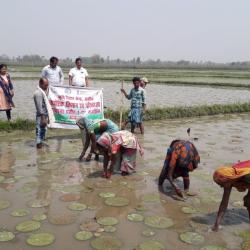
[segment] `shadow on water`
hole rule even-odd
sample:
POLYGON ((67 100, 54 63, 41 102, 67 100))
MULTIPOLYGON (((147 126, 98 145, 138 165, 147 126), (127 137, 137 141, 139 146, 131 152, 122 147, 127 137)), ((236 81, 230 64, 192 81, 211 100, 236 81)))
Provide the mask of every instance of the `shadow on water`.
MULTIPOLYGON (((225 215, 221 224, 225 226, 225 225, 230 226, 235 225, 239 225, 243 223, 249 223, 249 220, 247 210, 243 208, 236 208, 232 209, 228 209, 225 215)), ((191 219, 194 222, 201 224, 209 225, 213 225, 214 222, 217 215, 217 212, 211 212, 213 213, 209 213, 202 216, 196 216, 191 219)))

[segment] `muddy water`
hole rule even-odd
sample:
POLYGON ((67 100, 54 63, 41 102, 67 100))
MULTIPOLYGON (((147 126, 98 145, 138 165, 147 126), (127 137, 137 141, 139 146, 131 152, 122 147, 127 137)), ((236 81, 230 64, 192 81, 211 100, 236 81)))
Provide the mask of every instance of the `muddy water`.
MULTIPOLYGON (((165 107, 182 106, 187 106, 207 104, 222 104, 240 102, 247 102, 250 98, 250 90, 234 89, 229 89, 205 87, 179 86, 170 86, 153 84, 147 86, 147 101, 148 107, 159 106, 165 107)), ((33 94, 37 86, 37 82, 29 80, 18 80, 14 82, 15 90, 15 95, 14 100, 16 107, 13 111, 13 118, 20 117, 33 119, 35 113, 33 99, 33 94)), ((121 105, 120 82, 94 81, 90 84, 94 87, 104 89, 104 105, 113 109, 118 109, 121 105)), ((129 92, 133 84, 125 84, 125 89, 129 92)), ((129 108, 130 101, 124 99, 124 106, 129 108)), ((0 118, 5 118, 5 114, 0 111, 0 118)))
MULTIPOLYGON (((243 194, 233 191, 230 202, 229 209, 224 221, 223 228, 219 233, 208 232, 214 221, 222 193, 222 189, 212 182, 212 173, 217 166, 248 159, 250 154, 249 144, 250 138, 250 116, 246 115, 220 116, 188 120, 176 120, 161 122, 146 123, 146 132, 144 136, 138 135, 141 143, 145 149, 145 154, 143 158, 138 157, 138 164, 137 173, 128 177, 113 176, 110 182, 101 178, 102 163, 93 161, 89 163, 81 163, 76 160, 80 153, 81 145, 78 133, 74 131, 68 131, 54 130, 49 132, 47 142, 49 147, 37 152, 33 143, 34 133, 22 133, 0 134, 0 175, 5 177, 5 182, 0 184, 0 199, 8 200, 12 206, 0 211, 0 228, 9 230, 16 233, 16 239, 6 243, 0 243, 0 249, 6 250, 35 249, 26 244, 25 240, 31 233, 17 233, 15 227, 18 223, 32 218, 35 214, 44 213, 49 217, 44 221, 38 232, 51 232, 57 237, 54 244, 42 249, 65 250, 91 249, 90 240, 81 242, 74 239, 74 234, 80 230, 80 225, 87 221, 104 216, 114 216, 120 221, 116 226, 117 231, 113 233, 100 233, 104 235, 114 235, 123 242, 122 250, 133 250, 140 242, 150 239, 161 241, 167 249, 192 249, 197 250, 206 245, 217 245, 227 247, 227 249, 239 249, 242 241, 234 232, 249 228, 247 213, 241 204, 243 194), (201 154, 201 163, 199 169, 191 174, 191 189, 199 195, 184 202, 176 200, 174 194, 166 181, 164 185, 164 193, 159 192, 157 184, 157 178, 161 169, 167 146, 175 138, 187 138, 186 129, 191 127, 191 138, 199 138, 194 142, 201 154), (151 229, 157 234, 149 238, 142 235, 142 231, 148 228, 143 222, 132 222, 127 220, 127 214, 133 212, 138 205, 143 205, 147 210, 139 213, 145 216, 157 215, 170 217, 174 222, 174 226, 168 229, 151 229), (118 208, 105 205, 104 200, 98 194, 104 191, 114 192, 118 196, 126 197, 130 202, 128 206, 118 208), (81 212, 74 212, 66 208, 70 202, 60 201, 61 196, 69 193, 78 194, 79 202, 87 205, 88 209, 81 212), (205 238, 205 242, 197 246, 185 244, 179 240, 179 234, 186 231, 200 232, 205 238), (31 213, 24 217, 14 217, 10 215, 13 210, 20 208, 27 208, 31 213), (37 208, 29 208, 29 202, 36 199, 48 202, 47 207, 37 208), (193 215, 184 214, 181 210, 183 206, 192 206, 198 211, 193 215), (143 196, 148 194, 160 195, 152 202, 143 202, 143 196)), ((177 183, 182 184, 181 180, 177 183)))

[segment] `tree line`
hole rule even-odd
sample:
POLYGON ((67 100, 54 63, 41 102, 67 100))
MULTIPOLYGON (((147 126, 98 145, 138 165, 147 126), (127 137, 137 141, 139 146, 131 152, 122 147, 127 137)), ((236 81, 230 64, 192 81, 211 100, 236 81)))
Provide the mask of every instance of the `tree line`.
MULTIPOLYGON (((119 58, 113 59, 108 56, 105 58, 97 54, 87 57, 81 57, 85 65, 95 67, 116 67, 139 68, 200 68, 223 69, 250 69, 250 61, 237 62, 219 63, 208 61, 190 61, 186 60, 172 61, 166 61, 158 59, 154 60, 150 59, 142 61, 140 57, 136 57, 129 60, 124 60, 119 58)), ((10 57, 6 55, 0 55, 0 63, 5 63, 9 65, 18 66, 33 66, 31 67, 39 66, 43 66, 47 64, 49 59, 43 56, 38 55, 26 55, 14 57, 10 57)), ((60 65, 64 67, 71 67, 74 63, 74 59, 68 57, 66 58, 60 58, 60 65)))

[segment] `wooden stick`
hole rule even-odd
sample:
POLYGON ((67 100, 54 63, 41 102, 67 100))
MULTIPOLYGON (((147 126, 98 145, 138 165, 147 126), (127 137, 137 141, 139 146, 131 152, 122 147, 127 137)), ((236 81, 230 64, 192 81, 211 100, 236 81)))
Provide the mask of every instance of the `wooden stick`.
MULTIPOLYGON (((122 125, 123 113, 123 92, 122 94, 121 100, 120 115, 120 129, 122 129, 122 125)), ((123 89, 124 83, 123 79, 122 81, 121 85, 121 89, 123 89)))

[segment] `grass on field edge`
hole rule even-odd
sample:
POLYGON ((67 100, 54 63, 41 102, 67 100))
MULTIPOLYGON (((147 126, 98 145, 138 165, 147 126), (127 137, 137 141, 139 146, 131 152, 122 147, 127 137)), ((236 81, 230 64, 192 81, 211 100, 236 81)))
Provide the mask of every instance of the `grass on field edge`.
MULTIPOLYGON (((157 120, 173 119, 193 117, 208 116, 223 114, 243 113, 250 112, 250 102, 246 103, 221 104, 208 105, 194 106, 189 107, 187 106, 165 107, 157 107, 151 108, 147 110, 144 116, 144 121, 157 120)), ((35 130, 35 121, 27 119, 17 119, 10 122, 2 120, 0 120, 0 131, 25 130, 23 131, 35 130)), ((117 122, 119 122, 120 115, 120 111, 116 110, 106 109, 105 112, 105 117, 117 122)), ((123 111, 123 121, 127 116, 129 111, 123 111)))

